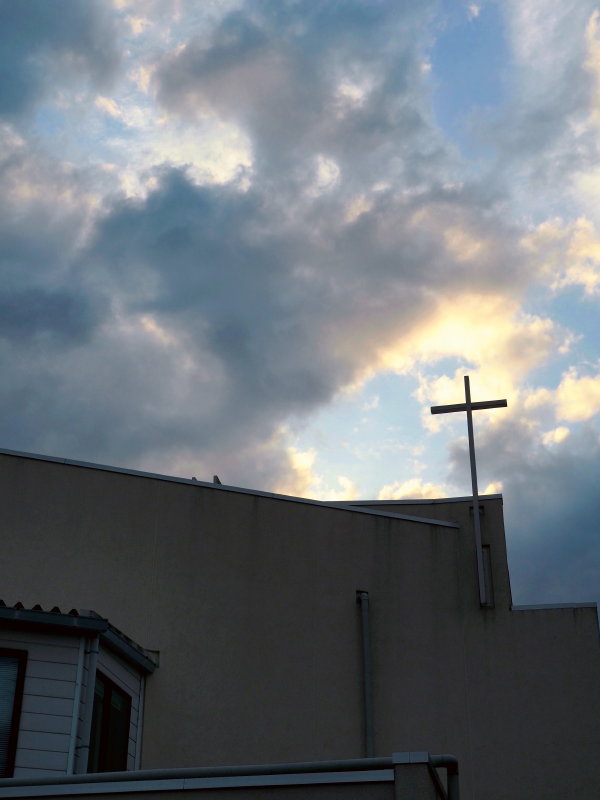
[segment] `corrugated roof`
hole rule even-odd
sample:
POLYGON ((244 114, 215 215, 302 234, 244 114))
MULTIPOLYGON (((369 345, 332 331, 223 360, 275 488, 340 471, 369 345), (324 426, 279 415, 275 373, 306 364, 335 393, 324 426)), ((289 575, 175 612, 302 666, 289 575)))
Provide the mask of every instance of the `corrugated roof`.
POLYGON ((0 628, 14 628, 58 633, 64 635, 91 637, 99 636, 102 644, 147 673, 152 673, 158 664, 157 655, 141 646, 94 611, 73 609, 65 613, 56 605, 46 612, 39 603, 27 609, 21 601, 9 606, 0 598, 0 628))

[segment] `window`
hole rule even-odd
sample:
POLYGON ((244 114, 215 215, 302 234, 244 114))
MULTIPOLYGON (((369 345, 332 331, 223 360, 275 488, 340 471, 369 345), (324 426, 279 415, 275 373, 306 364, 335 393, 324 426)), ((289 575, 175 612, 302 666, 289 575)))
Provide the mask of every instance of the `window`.
POLYGON ((27 655, 26 651, 13 650, 0 648, 0 778, 12 777, 13 773, 20 716, 27 655))
POLYGON ((88 772, 102 772, 126 770, 131 711, 131 697, 112 681, 100 673, 96 674, 88 766, 88 772))

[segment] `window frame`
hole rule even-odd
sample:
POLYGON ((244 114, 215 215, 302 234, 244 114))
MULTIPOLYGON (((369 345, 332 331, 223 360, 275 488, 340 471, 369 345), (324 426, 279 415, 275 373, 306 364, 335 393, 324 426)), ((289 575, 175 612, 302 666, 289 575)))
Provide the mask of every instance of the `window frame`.
POLYGON ((94 687, 92 698, 92 723, 90 735, 88 760, 86 769, 87 773, 91 773, 90 763, 95 756, 95 749, 97 745, 98 757, 98 765, 95 772, 99 773, 111 771, 127 771, 129 741, 132 721, 133 699, 131 693, 118 684, 99 669, 95 672, 94 687), (107 747, 109 736, 110 718, 109 714, 111 699, 113 691, 125 698, 128 710, 127 719, 127 726, 125 742, 124 765, 117 769, 107 767, 107 747), (93 742, 95 728, 94 723, 96 707, 96 684, 97 680, 104 685, 104 696, 102 700, 102 716, 98 743, 93 742))
POLYGON ((0 774, 0 778, 12 778, 14 773, 16 755, 20 725, 20 721, 28 656, 28 651, 10 648, 0 647, 0 658, 13 658, 17 659, 17 674, 10 727, 10 733, 7 746, 4 774, 0 774))

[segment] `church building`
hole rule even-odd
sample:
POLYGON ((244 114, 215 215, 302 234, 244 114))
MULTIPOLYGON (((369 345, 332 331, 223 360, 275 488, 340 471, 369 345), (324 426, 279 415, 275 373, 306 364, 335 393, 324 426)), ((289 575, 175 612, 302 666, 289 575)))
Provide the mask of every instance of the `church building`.
POLYGON ((473 498, 332 503, 0 449, 1 530, 0 593, 0 798, 100 795, 191 795, 222 800, 437 798, 484 800, 596 800, 600 795, 600 653, 596 604, 515 607, 512 602, 500 495, 482 496, 476 504, 480 541, 475 540, 473 498))

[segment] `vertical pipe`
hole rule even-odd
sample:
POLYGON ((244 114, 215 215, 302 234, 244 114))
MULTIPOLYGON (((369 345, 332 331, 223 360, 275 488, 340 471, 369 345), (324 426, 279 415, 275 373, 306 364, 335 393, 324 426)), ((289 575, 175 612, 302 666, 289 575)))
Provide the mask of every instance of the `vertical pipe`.
POLYGON ((459 777, 459 767, 457 758, 452 755, 444 754, 442 755, 429 755, 429 763, 432 768, 439 767, 447 769, 447 800, 460 800, 459 777))
POLYGON ((475 455, 473 426, 469 376, 464 376, 464 381, 466 401, 466 407, 471 475, 472 485, 474 526, 477 561, 477 569, 478 577, 480 606, 486 605, 486 590, 481 531, 475 455))
POLYGON ((449 770, 447 777, 448 800, 460 800, 459 789, 459 783, 458 772, 449 770))
POLYGON ((357 601, 360 605, 361 615, 362 643, 363 683, 364 713, 364 724, 365 754, 367 758, 374 757, 374 725, 373 702, 373 683, 371 649, 369 605, 369 594, 365 591, 357 591, 357 601))
POLYGON ((74 774, 75 752, 81 699, 85 650, 85 638, 82 636, 79 643, 79 650, 73 704, 73 708, 70 733, 69 747, 67 765, 67 774, 74 774))
POLYGON ((88 764, 94 698, 96 674, 99 646, 99 638, 97 635, 91 642, 89 650, 88 672, 85 699, 85 707, 81 735, 81 741, 76 768, 77 773, 86 773, 88 764))
POLYGON ((146 679, 144 675, 140 675, 140 688, 138 702, 138 716, 136 738, 136 745, 134 769, 139 771, 141 768, 141 759, 143 740, 144 702, 145 704, 145 685, 146 679))

